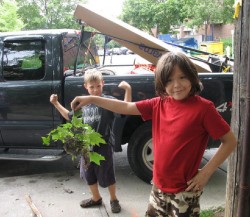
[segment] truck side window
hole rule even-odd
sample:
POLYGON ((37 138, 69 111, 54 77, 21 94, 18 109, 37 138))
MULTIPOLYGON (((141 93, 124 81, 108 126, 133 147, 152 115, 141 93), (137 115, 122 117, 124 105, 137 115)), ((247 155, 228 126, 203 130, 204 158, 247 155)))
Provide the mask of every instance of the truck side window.
POLYGON ((3 59, 3 75, 5 80, 39 80, 43 78, 45 74, 45 45, 43 41, 30 41, 27 40, 23 41, 10 41, 4 42, 3 59))

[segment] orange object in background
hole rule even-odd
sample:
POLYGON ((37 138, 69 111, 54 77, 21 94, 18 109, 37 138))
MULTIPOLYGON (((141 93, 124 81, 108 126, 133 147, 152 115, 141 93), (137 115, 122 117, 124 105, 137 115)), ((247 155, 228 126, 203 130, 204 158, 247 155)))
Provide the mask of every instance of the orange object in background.
POLYGON ((155 65, 151 64, 136 64, 135 63, 134 68, 130 73, 131 74, 141 74, 150 73, 154 73, 155 71, 155 65))

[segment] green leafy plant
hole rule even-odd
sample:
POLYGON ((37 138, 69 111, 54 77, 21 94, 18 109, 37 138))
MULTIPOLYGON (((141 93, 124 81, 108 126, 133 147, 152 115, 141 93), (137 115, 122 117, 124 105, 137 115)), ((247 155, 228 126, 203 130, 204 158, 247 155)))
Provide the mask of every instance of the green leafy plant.
POLYGON ((92 127, 87 124, 83 124, 82 118, 78 118, 77 115, 74 115, 71 121, 67 123, 59 125, 59 126, 48 133, 46 137, 42 137, 43 144, 49 146, 52 141, 60 141, 63 143, 63 147, 66 153, 70 154, 73 161, 79 156, 84 156, 84 167, 87 168, 91 161, 99 165, 101 160, 106 160, 103 156, 91 150, 95 146, 105 145, 106 143, 104 139, 102 138, 101 134, 97 133, 92 127))

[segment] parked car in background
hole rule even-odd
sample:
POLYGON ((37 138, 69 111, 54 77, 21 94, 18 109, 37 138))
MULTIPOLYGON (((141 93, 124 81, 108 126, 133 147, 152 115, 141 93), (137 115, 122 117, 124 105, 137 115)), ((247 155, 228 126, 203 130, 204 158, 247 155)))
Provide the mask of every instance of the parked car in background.
MULTIPOLYGON (((107 51, 106 50, 106 55, 112 55, 110 54, 115 55, 125 55, 129 53, 127 53, 129 49, 125 47, 121 47, 119 48, 112 48, 107 51)), ((131 50, 130 53, 133 53, 131 50)))
POLYGON ((98 55, 100 56, 104 56, 104 49, 101 49, 97 51, 98 55))
POLYGON ((109 49, 106 53, 106 55, 121 55, 122 53, 120 49, 121 48, 113 48, 109 49))
POLYGON ((127 54, 134 54, 134 52, 128 49, 126 53, 127 54))
POLYGON ((106 51, 106 55, 112 55, 112 49, 107 49, 106 51))
POLYGON ((120 48, 121 54, 126 55, 128 50, 128 48, 124 47, 122 47, 120 48))
POLYGON ((115 55, 121 55, 122 53, 120 48, 113 48, 112 50, 112 54, 115 55))

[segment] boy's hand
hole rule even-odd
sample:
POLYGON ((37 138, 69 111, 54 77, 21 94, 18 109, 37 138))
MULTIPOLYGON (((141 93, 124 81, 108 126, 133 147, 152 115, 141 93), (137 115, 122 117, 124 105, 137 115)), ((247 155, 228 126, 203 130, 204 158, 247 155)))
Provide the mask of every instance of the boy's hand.
POLYGON ((71 109, 75 111, 80 110, 78 109, 82 109, 80 108, 88 104, 89 104, 88 99, 92 96, 78 96, 76 97, 75 97, 71 103, 71 109))
POLYGON ((54 105, 58 102, 58 98, 57 94, 52 94, 50 97, 50 102, 54 105))
POLYGON ((187 182, 188 187, 184 190, 187 191, 199 191, 203 190, 203 189, 207 183, 210 177, 210 175, 206 174, 204 174, 202 169, 199 169, 197 173, 192 179, 187 182))
POLYGON ((117 86, 120 88, 126 90, 131 89, 131 88, 130 84, 125 81, 124 81, 120 82, 121 83, 117 86))

